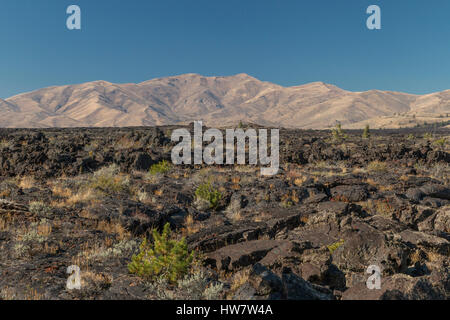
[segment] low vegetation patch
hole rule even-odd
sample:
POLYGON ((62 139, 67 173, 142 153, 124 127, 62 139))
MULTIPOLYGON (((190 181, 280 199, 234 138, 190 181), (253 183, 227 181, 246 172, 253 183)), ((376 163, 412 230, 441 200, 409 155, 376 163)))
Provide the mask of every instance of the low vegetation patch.
POLYGON ((117 257, 121 257, 127 254, 134 252, 138 246, 138 242, 137 241, 132 239, 133 240, 123 240, 113 245, 112 247, 108 248, 103 248, 102 250, 98 250, 92 253, 91 256, 93 258, 107 259, 117 257))
POLYGON ((341 123, 337 123, 335 128, 333 128, 331 133, 332 137, 332 140, 335 142, 341 142, 344 140, 348 138, 348 136, 343 130, 341 126, 341 123))
POLYGON ((149 285, 149 290, 153 295, 151 298, 155 297, 162 300, 217 300, 221 298, 221 294, 224 288, 223 283, 213 283, 202 270, 197 270, 192 274, 188 274, 182 279, 178 280, 175 288, 165 279, 161 279, 149 285))
POLYGON ((425 133, 423 136, 424 139, 429 140, 433 139, 433 134, 428 132, 429 133, 425 133))
POLYGON ((371 134, 370 133, 370 128, 368 124, 365 127, 364 132, 363 130, 362 138, 365 139, 369 139, 371 134))
POLYGON ((210 207, 214 209, 218 207, 219 202, 222 198, 222 194, 209 183, 205 183, 203 184, 202 184, 196 189, 195 194, 196 198, 199 199, 207 201, 209 203, 210 207))
POLYGON ((345 241, 342 239, 339 240, 339 241, 327 246, 327 247, 331 254, 335 253, 333 252, 335 251, 344 244, 345 241))
POLYGON ((164 160, 160 162, 151 166, 149 172, 153 175, 160 174, 164 174, 168 173, 171 169, 171 164, 166 160, 164 160))
POLYGON ((107 194, 111 194, 129 191, 130 186, 130 182, 128 177, 120 174, 120 168, 115 164, 108 166, 96 171, 89 181, 87 187, 97 190, 107 194))
POLYGON ((128 266, 129 272, 137 275, 145 279, 154 280, 161 278, 165 279, 171 283, 175 283, 186 275, 191 267, 194 257, 193 252, 188 252, 187 244, 184 237, 178 241, 171 238, 170 224, 166 223, 161 234, 155 229, 152 230, 153 240, 152 244, 145 238, 140 246, 140 252, 132 257, 132 261, 128 266))
POLYGON ((380 161, 373 161, 368 164, 367 169, 370 172, 376 172, 380 173, 385 172, 387 171, 387 167, 385 163, 380 161))
POLYGON ((6 139, 2 139, 1 141, 0 139, 0 149, 5 149, 9 148, 12 144, 11 141, 10 141, 6 139))
POLYGON ((40 201, 34 201, 29 204, 29 211, 34 214, 41 215, 51 215, 52 211, 51 207, 45 204, 44 202, 40 201))
POLYGON ((445 145, 447 142, 446 138, 444 137, 440 139, 434 141, 433 144, 436 146, 441 147, 445 146, 445 145))

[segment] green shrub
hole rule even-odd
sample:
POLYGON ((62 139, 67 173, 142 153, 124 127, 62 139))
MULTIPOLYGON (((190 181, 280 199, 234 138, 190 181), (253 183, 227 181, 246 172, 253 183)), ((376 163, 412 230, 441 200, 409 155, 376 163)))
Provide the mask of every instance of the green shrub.
POLYGON ((431 140, 433 138, 433 134, 431 133, 425 133, 423 137, 423 138, 427 140, 431 140))
POLYGON ((185 276, 189 270, 193 261, 193 252, 189 253, 185 237, 178 241, 170 239, 170 225, 168 222, 164 227, 160 235, 156 229, 152 229, 153 243, 149 243, 145 238, 140 246, 140 254, 132 256, 132 261, 128 266, 129 272, 137 275, 146 279, 154 280, 162 278, 174 283, 185 276))
POLYGON ((89 182, 87 186, 88 188, 95 189, 107 194, 117 193, 129 191, 130 183, 129 178, 123 175, 120 175, 120 168, 115 164, 102 168, 94 173, 89 182))
POLYGON ((195 192, 195 195, 197 199, 205 200, 206 201, 210 204, 210 208, 217 208, 218 204, 222 197, 222 194, 209 183, 204 183, 197 188, 195 192))
POLYGON ((330 252, 330 254, 333 254, 333 252, 343 245, 345 241, 343 239, 339 239, 341 240, 339 241, 327 246, 327 247, 330 252))
POLYGON ((332 128, 332 137, 333 141, 338 142, 340 142, 348 138, 348 135, 344 133, 344 132, 341 126, 341 123, 337 122, 336 126, 333 130, 332 128))
POLYGON ((155 175, 159 173, 162 174, 164 174, 170 171, 171 167, 171 165, 168 161, 164 160, 156 164, 153 164, 150 168, 150 170, 149 170, 152 175, 155 175))
POLYGON ((363 130, 362 138, 365 139, 369 139, 370 137, 370 129, 368 123, 365 127, 364 132, 363 130))
POLYGON ((446 143, 446 139, 444 136, 443 138, 436 140, 433 142, 433 145, 435 145, 439 147, 443 147, 446 143))

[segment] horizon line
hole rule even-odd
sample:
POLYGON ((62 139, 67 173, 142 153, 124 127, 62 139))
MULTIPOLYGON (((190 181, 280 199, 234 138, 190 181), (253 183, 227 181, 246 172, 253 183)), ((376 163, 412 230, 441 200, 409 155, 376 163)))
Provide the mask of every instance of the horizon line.
POLYGON ((21 92, 5 98, 0 97, 0 100, 6 101, 15 97, 41 90, 54 88, 56 87, 73 86, 99 82, 105 82, 114 85, 125 85, 129 84, 140 85, 147 82, 157 80, 180 77, 183 76, 197 76, 205 78, 230 78, 240 76, 240 75, 249 77, 264 83, 268 83, 279 86, 283 88, 293 88, 305 86, 311 84, 320 83, 324 85, 329 85, 348 92, 356 93, 373 92, 371 91, 390 92, 399 93, 411 95, 422 96, 434 94, 450 90, 450 89, 436 90, 425 93, 412 93, 405 91, 374 89, 376 88, 361 91, 345 89, 337 85, 318 80, 316 81, 311 81, 299 84, 288 86, 279 84, 271 81, 263 80, 244 72, 230 75, 203 75, 199 73, 189 72, 190 73, 185 73, 156 77, 146 80, 138 82, 113 82, 101 79, 67 84, 56 84, 38 88, 27 91, 21 92))

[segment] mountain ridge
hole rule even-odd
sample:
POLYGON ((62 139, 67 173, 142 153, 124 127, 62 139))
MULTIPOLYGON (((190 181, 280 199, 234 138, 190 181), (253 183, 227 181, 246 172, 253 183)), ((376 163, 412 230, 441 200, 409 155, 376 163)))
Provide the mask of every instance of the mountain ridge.
POLYGON ((207 125, 216 126, 235 125, 241 121, 267 125, 293 128, 320 129, 332 127, 338 120, 345 127, 354 128, 363 127, 367 122, 373 127, 391 127, 412 126, 425 122, 449 121, 450 108, 450 90, 420 95, 391 91, 371 90, 359 92, 353 92, 320 81, 289 87, 284 87, 270 82, 262 81, 243 73, 230 76, 220 76, 206 77, 193 73, 152 79, 138 83, 117 84, 102 80, 70 85, 54 86, 20 94, 0 101, 0 127, 108 127, 165 125, 189 122, 195 120, 203 120, 207 125))

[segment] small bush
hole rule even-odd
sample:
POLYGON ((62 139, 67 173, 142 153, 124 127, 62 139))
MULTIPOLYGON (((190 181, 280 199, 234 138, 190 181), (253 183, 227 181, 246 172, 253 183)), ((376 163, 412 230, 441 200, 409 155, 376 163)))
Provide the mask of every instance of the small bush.
POLYGON ((94 173, 94 177, 104 176, 108 176, 109 177, 118 175, 120 172, 120 167, 116 164, 112 164, 110 165, 102 168, 98 170, 94 173))
POLYGON ((145 238, 140 246, 140 254, 132 256, 132 261, 128 266, 129 272, 137 275, 146 279, 154 280, 160 278, 165 279, 172 283, 174 283, 185 276, 189 270, 193 261, 193 252, 188 252, 187 244, 184 237, 179 241, 170 239, 170 225, 168 222, 164 227, 160 235, 156 229, 152 229, 153 243, 149 243, 145 238))
POLYGON ((177 285, 174 289, 165 279, 161 279, 149 285, 149 290, 157 299, 166 300, 217 300, 221 298, 221 294, 223 290, 223 283, 213 283, 202 270, 198 270, 191 274, 187 275, 182 279, 177 282, 177 285))
POLYGON ((433 145, 440 147, 441 147, 445 146, 446 142, 446 138, 444 136, 443 138, 436 140, 433 142, 433 145))
POLYGON ((26 255, 30 250, 31 249, 29 245, 22 242, 18 242, 14 245, 13 249, 14 251, 14 255, 16 258, 20 258, 26 256, 26 255))
POLYGON ((42 243, 46 241, 47 239, 47 237, 43 235, 39 234, 37 230, 31 230, 27 232, 20 236, 22 243, 34 243, 32 242, 42 243))
POLYGON ((432 167, 430 172, 431 176, 431 177, 442 180, 446 177, 448 178, 450 175, 450 165, 448 164, 438 163, 432 167))
POLYGON ((197 188, 195 192, 195 195, 197 199, 205 200, 206 201, 210 204, 210 208, 217 208, 218 204, 222 197, 222 194, 209 183, 204 183, 197 188))
POLYGON ((150 174, 154 175, 159 174, 164 174, 170 171, 171 167, 171 165, 168 161, 164 160, 156 164, 153 164, 150 168, 150 174))
POLYGON ((4 138, 5 139, 0 140, 0 150, 2 149, 6 149, 10 147, 12 144, 12 142, 4 138))
POLYGON ((18 240, 24 244, 24 245, 33 243, 35 242, 40 243, 44 243, 48 238, 52 231, 52 227, 45 218, 39 222, 33 222, 25 232, 21 234, 18 234, 18 240))
POLYGON ((107 194, 124 192, 129 191, 130 182, 128 178, 124 175, 120 175, 120 168, 115 164, 108 166, 96 171, 90 180, 88 186, 89 188, 101 191, 107 194))
POLYGON ((341 123, 337 122, 336 127, 331 131, 333 141, 338 142, 340 142, 348 138, 348 135, 344 133, 344 132, 341 126, 341 123))
POLYGON ((136 194, 136 196, 140 203, 141 202, 145 202, 149 200, 150 198, 149 194, 147 192, 143 191, 138 191, 136 194))
POLYGON ((369 139, 371 134, 370 133, 370 129, 368 123, 365 127, 364 132, 363 130, 362 138, 365 139, 369 139))
POLYGON ((41 215, 51 215, 52 211, 51 207, 45 204, 44 202, 40 201, 34 201, 29 204, 29 211, 34 214, 41 215))
POLYGON ((369 172, 385 172, 387 171, 387 167, 385 163, 378 161, 372 161, 374 162, 370 162, 367 168, 369 172))
POLYGON ((90 257, 95 258, 107 259, 113 257, 120 257, 125 255, 131 253, 135 252, 139 245, 137 241, 135 240, 122 240, 111 247, 103 250, 99 250, 98 252, 94 252, 90 257))
POLYGON ((433 134, 431 133, 425 133, 423 137, 423 138, 427 140, 431 140, 433 138, 433 134))

